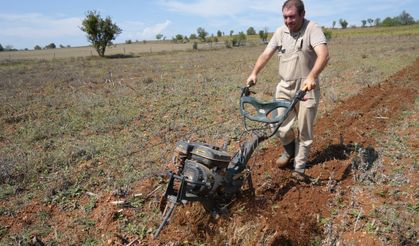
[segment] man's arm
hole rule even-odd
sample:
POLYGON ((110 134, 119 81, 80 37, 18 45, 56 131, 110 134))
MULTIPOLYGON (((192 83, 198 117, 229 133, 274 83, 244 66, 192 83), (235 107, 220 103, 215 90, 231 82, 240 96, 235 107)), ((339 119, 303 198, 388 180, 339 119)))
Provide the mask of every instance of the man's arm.
POLYGON ((313 67, 308 76, 304 82, 304 85, 307 86, 307 90, 309 91, 315 88, 316 86, 316 80, 327 64, 327 63, 329 59, 329 55, 328 48, 326 44, 321 44, 314 47, 314 50, 317 56, 317 58, 313 67))
POLYGON ((276 49, 272 49, 271 47, 267 46, 260 56, 259 56, 251 73, 247 80, 247 85, 255 85, 257 81, 257 76, 258 74, 263 68, 274 54, 276 49))

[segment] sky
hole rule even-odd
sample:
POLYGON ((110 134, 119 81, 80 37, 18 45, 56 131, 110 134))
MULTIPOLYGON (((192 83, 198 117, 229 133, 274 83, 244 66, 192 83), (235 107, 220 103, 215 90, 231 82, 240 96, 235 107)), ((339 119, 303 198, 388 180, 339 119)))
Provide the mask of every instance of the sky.
MULTIPOLYGON (((137 41, 156 39, 156 35, 161 33, 169 40, 177 34, 188 35, 195 33, 198 27, 202 27, 210 34, 216 35, 218 29, 228 35, 232 29, 236 34, 240 31, 245 32, 251 25, 257 32, 266 28, 272 32, 283 23, 281 9, 283 0, 124 0, 117 1, 105 0, 72 0, 68 1, 52 0, 0 0, 0 44, 4 47, 9 45, 17 49, 32 49, 37 45, 43 47, 51 43, 67 46, 84 46, 89 44, 85 34, 80 29, 82 21, 86 15, 87 11, 94 10, 99 12, 103 18, 108 16, 123 30, 113 43, 122 43, 128 40, 137 41)), ((398 16, 405 9, 415 20, 419 20, 419 0, 305 0, 306 18, 326 27, 331 27, 334 20, 339 28, 339 19, 346 19, 351 27, 353 25, 360 26, 363 20, 398 16)))

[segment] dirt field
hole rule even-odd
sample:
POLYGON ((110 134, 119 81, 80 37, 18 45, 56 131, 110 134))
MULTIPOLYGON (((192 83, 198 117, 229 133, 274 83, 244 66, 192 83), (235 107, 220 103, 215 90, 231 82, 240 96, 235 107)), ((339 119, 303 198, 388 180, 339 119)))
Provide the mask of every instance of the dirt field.
MULTIPOLYGON (((247 76, 251 65, 264 47, 245 47, 237 49, 150 55, 135 58, 115 59, 66 59, 51 61, 21 61, 0 63, 1 114, 0 151, 0 245, 25 245, 37 239, 49 245, 193 245, 346 245, 416 245, 418 238, 417 216, 419 208, 417 164, 418 148, 418 124, 419 36, 410 34, 399 36, 344 37, 332 40, 329 45, 333 57, 322 78, 322 102, 315 130, 315 140, 305 181, 293 180, 290 170, 276 169, 274 162, 281 150, 277 141, 273 139, 263 144, 250 162, 257 195, 239 197, 229 208, 227 213, 215 219, 198 204, 178 207, 171 221, 157 241, 151 236, 160 222, 158 204, 165 184, 164 165, 170 159, 175 141, 182 139, 198 140, 218 144, 226 136, 235 139, 229 149, 232 153, 241 141, 235 138, 242 130, 238 106, 239 87, 247 76)), ((258 97, 270 98, 275 81, 277 63, 269 63, 256 88, 258 97)))

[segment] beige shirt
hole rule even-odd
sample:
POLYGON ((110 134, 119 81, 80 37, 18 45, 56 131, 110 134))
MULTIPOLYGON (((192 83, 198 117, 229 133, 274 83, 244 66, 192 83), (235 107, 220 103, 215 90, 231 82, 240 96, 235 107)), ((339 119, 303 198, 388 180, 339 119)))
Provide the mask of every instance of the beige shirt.
POLYGON ((304 19, 303 25, 299 32, 293 33, 284 25, 276 30, 267 47, 274 49, 278 49, 279 65, 279 75, 282 80, 288 81, 306 78, 313 67, 317 58, 314 48, 318 45, 327 43, 326 38, 320 26, 311 21, 304 19))

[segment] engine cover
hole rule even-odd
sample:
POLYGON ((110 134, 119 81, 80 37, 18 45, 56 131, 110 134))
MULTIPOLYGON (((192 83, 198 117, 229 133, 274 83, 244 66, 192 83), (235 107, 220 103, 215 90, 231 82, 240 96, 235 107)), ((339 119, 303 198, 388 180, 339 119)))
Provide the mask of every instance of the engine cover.
POLYGON ((217 147, 209 145, 198 145, 197 143, 191 152, 192 156, 191 157, 192 159, 204 164, 205 165, 209 168, 211 168, 218 167, 223 168, 227 167, 229 162, 230 162, 231 156, 226 152, 218 149, 217 147))
POLYGON ((215 167, 226 168, 231 160, 231 156, 227 152, 220 149, 219 147, 208 144, 202 143, 198 143, 182 141, 177 141, 175 152, 184 156, 188 159, 194 160, 205 165, 206 166, 211 169, 215 167))

